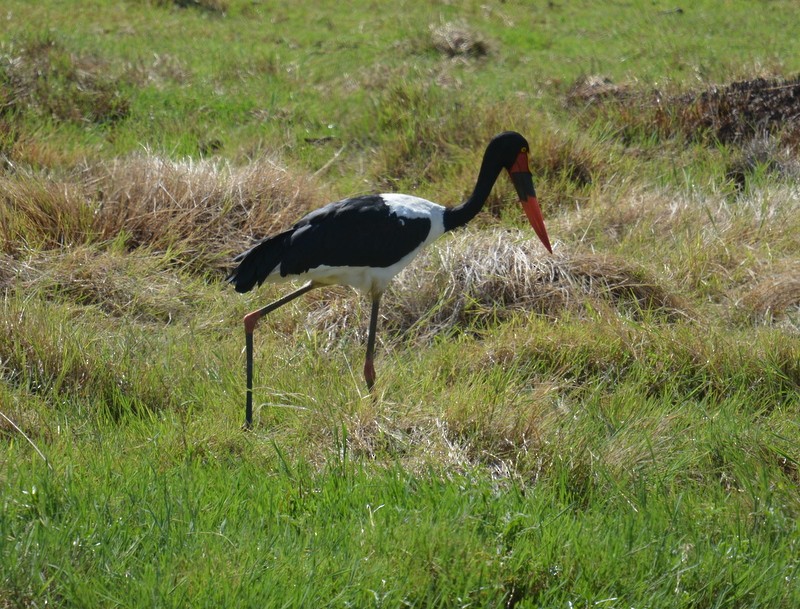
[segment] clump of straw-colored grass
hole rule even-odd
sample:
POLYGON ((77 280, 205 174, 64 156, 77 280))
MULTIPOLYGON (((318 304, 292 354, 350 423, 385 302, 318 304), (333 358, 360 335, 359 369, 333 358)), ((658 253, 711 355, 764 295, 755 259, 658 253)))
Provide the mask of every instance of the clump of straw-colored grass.
POLYGON ((312 208, 313 189, 309 177, 294 174, 273 160, 263 159, 238 167, 225 163, 208 160, 171 161, 151 154, 120 161, 115 161, 87 169, 87 183, 98 197, 95 220, 95 227, 101 239, 110 239, 124 232, 131 247, 146 245, 159 249, 178 246, 199 256, 212 256, 246 246, 250 238, 263 236, 287 223, 312 208))
MULTIPOLYGON (((522 231, 496 229, 479 231, 467 230, 433 245, 396 279, 387 292, 382 303, 382 327, 390 333, 401 334, 411 332, 423 339, 459 328, 467 328, 502 320, 515 312, 526 311, 557 319, 567 312, 582 314, 593 301, 606 301, 623 313, 637 315, 647 311, 670 321, 686 313, 685 304, 662 285, 643 268, 610 256, 574 255, 558 250, 550 257, 538 242, 522 231)), ((313 300, 321 305, 311 307, 310 323, 325 332, 332 339, 361 326, 359 299, 348 291, 336 291, 313 300)))
POLYGON ((797 272, 787 271, 763 279, 750 289, 739 302, 740 307, 751 322, 792 326, 796 329, 800 329, 800 277, 797 272))
POLYGON ((485 56, 491 51, 486 39, 472 28, 463 23, 446 22, 430 26, 431 42, 433 48, 450 58, 476 58, 485 56))
POLYGON ((3 239, 1 251, 16 257, 24 256, 29 249, 51 249, 102 242, 123 242, 127 250, 145 247, 157 251, 170 251, 182 262, 197 269, 226 265, 232 253, 249 245, 252 240, 286 225, 312 208, 315 189, 309 175, 293 172, 271 159, 256 160, 240 167, 218 161, 169 160, 150 153, 124 159, 88 165, 66 177, 41 174, 21 170, 0 177, 0 235, 3 239))
POLYGON ((18 289, 27 294, 38 293, 48 299, 95 309, 113 317, 125 317, 144 322, 168 323, 190 312, 196 297, 194 280, 177 272, 169 258, 150 251, 142 250, 127 252, 82 245, 76 247, 36 252, 24 260, 16 260, 7 256, 0 257, 0 289, 18 289))

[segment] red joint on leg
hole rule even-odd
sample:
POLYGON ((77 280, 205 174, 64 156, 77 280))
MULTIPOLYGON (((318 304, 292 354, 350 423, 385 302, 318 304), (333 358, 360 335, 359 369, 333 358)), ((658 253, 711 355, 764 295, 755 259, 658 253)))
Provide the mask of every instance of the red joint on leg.
POLYGON ((245 315, 244 320, 245 332, 248 334, 252 334, 258 321, 262 315, 260 311, 257 310, 245 315))
POLYGON ((364 370, 364 374, 367 385, 369 390, 373 388, 376 376, 374 365, 372 361, 369 360, 365 362, 364 370))

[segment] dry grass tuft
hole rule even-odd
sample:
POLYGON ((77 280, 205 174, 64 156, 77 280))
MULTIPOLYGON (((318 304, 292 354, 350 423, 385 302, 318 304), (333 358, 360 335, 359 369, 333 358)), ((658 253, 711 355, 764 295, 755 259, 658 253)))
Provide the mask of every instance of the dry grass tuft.
POLYGON ((126 159, 91 165, 65 178, 19 171, 0 176, 0 235, 3 239, 1 251, 16 257, 31 249, 52 249, 89 243, 116 241, 130 250, 143 247, 158 251, 170 251, 179 261, 196 270, 226 266, 231 253, 247 246, 250 242, 286 225, 312 208, 315 189, 309 176, 295 174, 270 159, 257 160, 241 167, 210 161, 174 161, 147 154, 126 159))
POLYGON ((533 388, 519 387, 507 393, 505 399, 500 400, 487 411, 485 403, 481 409, 465 404, 461 397, 453 395, 453 401, 446 409, 447 432, 451 443, 460 447, 469 463, 487 465, 496 476, 506 478, 512 475, 520 462, 529 461, 539 462, 532 469, 541 471, 547 456, 547 438, 557 425, 557 420, 564 415, 555 405, 559 388, 556 384, 539 379, 533 388))
POLYGON ((0 258, 0 289, 15 287, 27 294, 37 292, 52 300, 96 308, 108 315, 131 318, 141 322, 168 323, 190 311, 196 296, 189 281, 175 272, 163 256, 141 250, 127 253, 84 246, 39 252, 23 261, 18 261, 8 257, 0 258))
POLYGON ((635 91, 627 87, 616 87, 602 79, 590 78, 579 79, 566 95, 567 106, 591 108, 590 117, 600 116, 620 127, 618 134, 625 140, 655 136, 667 138, 681 133, 690 139, 712 143, 719 142, 740 144, 765 133, 780 133, 787 142, 798 142, 797 118, 800 114, 800 76, 793 79, 773 79, 757 78, 735 82, 722 86, 713 86, 701 91, 682 92, 653 90, 649 91, 635 91))
POLYGON ((432 463, 444 464, 449 471, 468 471, 474 464, 467 445, 455 437, 446 420, 428 413, 415 412, 401 418, 391 414, 368 411, 356 414, 346 419, 348 432, 348 447, 355 455, 373 460, 382 458, 388 454, 401 458, 404 466, 412 471, 424 472, 432 463))
POLYGON ((0 117, 6 113, 32 112, 46 117, 69 122, 104 124, 121 120, 130 114, 130 102, 124 91, 126 84, 124 79, 110 75, 109 66, 99 57, 88 55, 78 55, 69 51, 60 39, 48 33, 13 46, 0 49, 0 117))
POLYGON ((565 271, 571 285, 579 285, 582 293, 593 298, 604 298, 612 301, 615 305, 630 308, 635 312, 655 312, 663 315, 671 321, 685 315, 687 305, 681 298, 667 290, 650 276, 645 269, 612 256, 583 255, 571 258, 565 271))
POLYGON ((310 178, 294 174, 272 160, 264 159, 239 167, 212 161, 171 161, 150 154, 87 168, 84 180, 98 196, 95 225, 101 239, 112 239, 124 231, 129 247, 149 246, 161 250, 179 246, 183 252, 220 264, 219 256, 248 245, 248 237, 258 238, 286 225, 313 207, 313 188, 310 178))
MULTIPOLYGON (((653 313, 672 320, 685 314, 686 308, 682 301, 662 286, 643 269, 616 258, 588 255, 573 256, 556 250, 555 256, 546 255, 538 241, 521 231, 498 230, 464 231, 429 248, 410 268, 399 275, 384 298, 382 325, 390 333, 413 333, 423 340, 454 329, 478 326, 504 319, 516 311, 529 311, 556 319, 568 311, 579 315, 594 307, 592 302, 604 301, 625 314, 653 313)), ((311 324, 322 330, 332 340, 363 325, 358 319, 361 314, 357 299, 349 291, 338 291, 313 301, 317 304, 309 315, 311 324)))
MULTIPOLYGON (((759 279, 796 264, 796 252, 800 250, 800 218, 797 214, 800 194, 794 184, 787 182, 755 187, 736 197, 723 191, 715 193, 681 193, 666 189, 653 189, 636 186, 616 192, 610 189, 607 195, 569 215, 559 226, 559 234, 565 242, 602 251, 624 252, 646 268, 660 269, 677 292, 698 303, 730 303, 740 299, 743 292, 753 287, 759 279)), ((718 310, 726 318, 729 313, 718 310)))
POLYGON ((532 390, 519 388, 503 393, 509 399, 501 399, 489 409, 484 403, 479 407, 464 400, 464 395, 456 391, 445 396, 441 411, 431 411, 425 403, 410 404, 384 402, 379 406, 374 402, 345 417, 348 434, 348 449, 361 458, 380 460, 390 455, 393 460, 402 460, 403 467, 413 472, 423 473, 433 464, 443 465, 450 472, 468 472, 478 466, 486 466, 496 478, 510 478, 522 464, 539 472, 550 465, 546 437, 555 432, 569 413, 553 407, 557 385, 542 381, 532 390))
POLYGON ((129 65, 126 71, 127 76, 138 86, 152 86, 161 87, 166 83, 186 84, 191 81, 192 74, 184 59, 176 55, 165 53, 154 53, 146 58, 141 58, 129 65))
POLYGON ((800 275, 796 270, 781 273, 767 278, 761 281, 748 291, 739 303, 751 321, 769 324, 782 324, 794 325, 795 329, 800 330, 800 275))
POLYGON ((450 58, 479 58, 488 55, 490 51, 490 47, 487 41, 478 33, 463 23, 451 22, 446 22, 436 25, 430 25, 431 43, 434 49, 450 58))
POLYGON ((622 99, 628 91, 628 87, 614 84, 609 78, 599 75, 581 75, 573 84, 566 93, 566 101, 568 106, 575 106, 588 105, 600 102, 609 98, 614 99, 622 99))
POLYGON ((800 76, 790 80, 757 78, 750 80, 738 81, 722 87, 713 87, 689 100, 684 111, 688 124, 696 130, 707 129, 713 132, 718 140, 725 142, 746 140, 760 133, 773 131, 786 125, 794 124, 800 114, 800 76))

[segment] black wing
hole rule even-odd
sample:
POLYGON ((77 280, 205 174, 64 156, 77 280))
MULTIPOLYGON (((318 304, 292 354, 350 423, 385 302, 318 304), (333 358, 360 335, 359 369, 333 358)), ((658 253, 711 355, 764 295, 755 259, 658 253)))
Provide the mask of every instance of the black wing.
POLYGON ((272 272, 281 262, 285 253, 285 249, 292 231, 290 230, 266 238, 259 242, 251 248, 235 257, 234 262, 239 263, 226 280, 234 285, 237 292, 243 293, 249 291, 257 285, 261 285, 272 272))
POLYGON ((280 274, 284 276, 302 273, 322 265, 333 266, 350 266, 389 267, 421 244, 430 232, 430 220, 426 218, 409 218, 398 215, 379 194, 348 199, 328 205, 307 215, 296 224, 284 243, 285 247, 280 265, 280 274))

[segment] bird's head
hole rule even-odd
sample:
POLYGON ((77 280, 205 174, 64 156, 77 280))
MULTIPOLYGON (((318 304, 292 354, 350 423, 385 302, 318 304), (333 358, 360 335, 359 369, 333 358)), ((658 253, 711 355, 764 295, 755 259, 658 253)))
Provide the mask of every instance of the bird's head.
POLYGON ((516 190, 525 213, 531 225, 545 247, 552 254, 552 249, 536 194, 529 165, 529 145, 525 138, 518 133, 510 131, 499 134, 490 142, 489 147, 495 149, 495 158, 499 159, 502 165, 507 171, 516 190))

